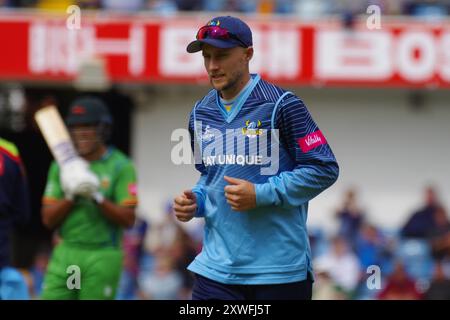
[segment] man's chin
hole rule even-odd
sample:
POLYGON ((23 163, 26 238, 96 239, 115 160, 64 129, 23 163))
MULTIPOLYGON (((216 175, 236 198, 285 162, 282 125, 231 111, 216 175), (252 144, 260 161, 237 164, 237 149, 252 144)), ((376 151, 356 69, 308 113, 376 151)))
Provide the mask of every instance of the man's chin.
POLYGON ((217 81, 211 80, 210 82, 212 87, 217 90, 220 91, 224 89, 226 87, 227 83, 224 81, 217 81))

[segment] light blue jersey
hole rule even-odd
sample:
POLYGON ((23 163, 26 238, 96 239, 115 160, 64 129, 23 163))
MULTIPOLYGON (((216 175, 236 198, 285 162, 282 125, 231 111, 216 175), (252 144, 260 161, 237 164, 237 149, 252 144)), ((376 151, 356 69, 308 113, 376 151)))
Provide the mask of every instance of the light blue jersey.
POLYGON ((202 175, 193 190, 197 197, 197 216, 205 219, 203 250, 187 268, 193 272, 224 284, 278 284, 306 280, 308 272, 312 272, 311 255, 306 226, 308 202, 335 182, 339 172, 338 164, 324 136, 315 123, 303 102, 293 94, 263 80, 257 75, 252 74, 252 82, 234 102, 230 113, 224 109, 217 91, 212 90, 196 104, 190 115, 189 126, 193 149, 199 161, 196 167, 202 175), (224 195, 224 188, 227 184, 224 175, 247 180, 255 184, 257 208, 249 211, 237 212, 232 210, 224 195))

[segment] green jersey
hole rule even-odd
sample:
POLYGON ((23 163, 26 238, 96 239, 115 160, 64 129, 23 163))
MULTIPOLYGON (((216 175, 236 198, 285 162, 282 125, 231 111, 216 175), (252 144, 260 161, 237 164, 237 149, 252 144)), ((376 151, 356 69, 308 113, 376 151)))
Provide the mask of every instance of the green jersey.
MULTIPOLYGON (((122 228, 107 218, 93 200, 81 197, 76 197, 74 205, 71 211, 65 219, 60 227, 59 233, 64 242, 81 245, 94 246, 112 246, 116 247, 121 245, 122 232, 122 228)), ((107 199, 118 205, 135 207, 137 203, 136 172, 132 162, 121 152, 114 148, 109 148, 105 155, 100 159, 90 163, 90 169, 99 177, 100 183, 100 191, 104 196, 107 199)), ((47 183, 43 198, 43 204, 48 205, 64 198, 64 192, 61 185, 60 178, 60 169, 56 162, 53 162, 49 170, 47 183)))

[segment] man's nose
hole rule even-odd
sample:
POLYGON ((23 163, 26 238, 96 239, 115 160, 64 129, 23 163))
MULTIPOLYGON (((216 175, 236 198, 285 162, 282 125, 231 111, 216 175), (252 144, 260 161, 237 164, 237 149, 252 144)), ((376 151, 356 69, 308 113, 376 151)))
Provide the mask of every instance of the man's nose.
POLYGON ((212 58, 209 61, 208 65, 208 69, 209 71, 213 71, 219 69, 219 65, 217 60, 212 58))

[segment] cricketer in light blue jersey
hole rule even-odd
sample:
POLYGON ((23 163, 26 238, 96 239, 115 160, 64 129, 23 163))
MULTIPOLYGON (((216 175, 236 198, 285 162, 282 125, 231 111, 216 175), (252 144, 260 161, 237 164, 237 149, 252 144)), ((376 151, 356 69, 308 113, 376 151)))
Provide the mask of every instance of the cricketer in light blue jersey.
POLYGON ((306 225, 308 210, 308 202, 330 186, 338 179, 339 167, 325 137, 314 121, 302 100, 292 93, 265 81, 257 74, 249 74, 248 63, 253 53, 250 29, 241 20, 231 17, 219 17, 211 20, 208 25, 200 29, 196 40, 188 46, 188 53, 202 50, 205 63, 213 88, 205 97, 197 102, 190 114, 189 125, 192 146, 196 159, 196 167, 201 175, 197 184, 181 198, 175 200, 175 210, 180 221, 189 221, 188 213, 205 219, 203 250, 187 268, 203 278, 227 285, 269 285, 286 284, 304 281, 312 274, 311 254, 306 225))

